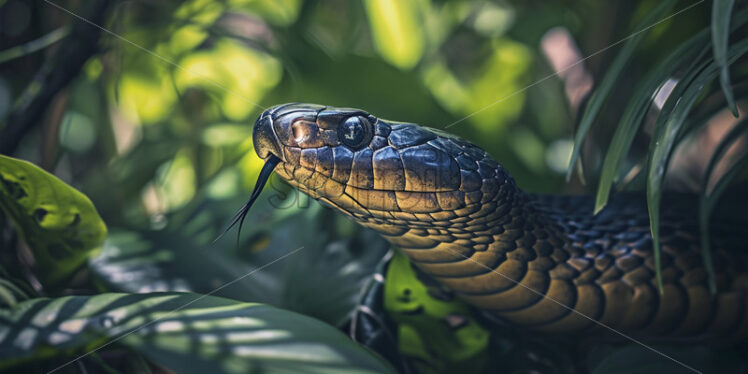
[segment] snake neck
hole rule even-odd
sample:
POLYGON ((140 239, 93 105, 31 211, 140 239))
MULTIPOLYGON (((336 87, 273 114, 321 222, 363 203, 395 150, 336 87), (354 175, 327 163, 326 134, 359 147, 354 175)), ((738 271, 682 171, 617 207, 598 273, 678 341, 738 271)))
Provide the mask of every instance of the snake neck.
MULTIPOLYGON (((548 268, 553 267, 553 262, 564 261, 568 256, 566 249, 568 241, 563 232, 556 226, 537 200, 520 189, 507 173, 493 186, 484 186, 480 200, 457 209, 426 213, 391 213, 395 216, 385 224, 371 220, 363 220, 363 224, 376 230, 395 246, 403 251, 426 271, 438 276, 442 271, 431 272, 428 264, 449 263, 464 261, 467 267, 474 267, 476 273, 483 273, 496 268, 504 262, 526 264, 542 256, 547 259, 533 262, 548 268)), ((453 271, 462 271, 457 267, 452 267, 453 271)))

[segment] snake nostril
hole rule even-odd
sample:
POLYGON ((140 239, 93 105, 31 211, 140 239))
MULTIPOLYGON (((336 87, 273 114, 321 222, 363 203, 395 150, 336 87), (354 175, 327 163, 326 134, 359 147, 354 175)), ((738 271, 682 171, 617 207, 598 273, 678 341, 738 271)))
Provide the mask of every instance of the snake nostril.
POLYGON ((266 115, 263 115, 259 117, 254 126, 253 133, 253 141, 255 149, 259 157, 265 159, 271 154, 272 154, 282 159, 282 157, 275 134, 272 128, 272 120, 270 116, 266 115))

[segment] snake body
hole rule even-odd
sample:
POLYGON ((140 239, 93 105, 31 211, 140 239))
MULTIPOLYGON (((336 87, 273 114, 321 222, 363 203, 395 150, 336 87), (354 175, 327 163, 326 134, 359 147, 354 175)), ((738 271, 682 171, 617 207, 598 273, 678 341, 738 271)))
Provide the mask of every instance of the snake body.
POLYGON ((709 292, 695 221, 695 212, 680 195, 667 202, 661 218, 661 263, 663 286, 659 293, 655 279, 655 264, 646 205, 640 195, 618 194, 602 212, 593 215, 590 197, 535 195, 523 192, 504 168, 479 147, 448 134, 414 124, 379 119, 362 110, 306 104, 284 104, 265 111, 256 122, 253 137, 256 151, 261 158, 277 157, 281 160, 275 171, 291 185, 374 230, 406 254, 418 267, 469 303, 514 324, 548 332, 576 332, 600 325, 618 330, 640 332, 647 335, 723 335, 748 336, 748 274, 745 257, 733 249, 746 245, 746 236, 734 230, 716 236, 713 254, 718 292, 709 292))

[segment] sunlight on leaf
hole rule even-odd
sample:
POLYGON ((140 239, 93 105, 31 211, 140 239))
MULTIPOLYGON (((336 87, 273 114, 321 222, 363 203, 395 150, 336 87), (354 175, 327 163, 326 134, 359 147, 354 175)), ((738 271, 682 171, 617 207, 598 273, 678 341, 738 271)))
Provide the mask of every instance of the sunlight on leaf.
POLYGON ((506 4, 486 2, 478 13, 473 22, 473 27, 481 34, 491 37, 497 37, 503 34, 511 27, 515 17, 515 13, 514 9, 506 4))
POLYGON ((445 63, 441 61, 432 61, 422 69, 421 77, 425 84, 430 90, 432 95, 437 99, 442 106, 452 113, 461 113, 467 105, 470 99, 470 95, 462 84, 449 70, 445 63))
POLYGON ((237 7, 241 9, 245 9, 251 12, 259 15, 264 19, 278 26, 288 26, 297 20, 302 4, 302 0, 230 0, 229 3, 232 7, 237 7))
POLYGON ((425 38, 422 28, 418 26, 423 23, 423 16, 421 12, 422 2, 416 1, 381 0, 365 0, 364 2, 375 45, 383 59, 401 69, 409 69, 415 66, 421 59, 425 46, 425 38))
POLYGON ((168 46, 172 55, 176 55, 187 52, 195 48, 208 37, 208 33, 200 27, 192 25, 187 25, 180 28, 173 33, 171 39, 168 44, 168 46))
POLYGON ((174 13, 175 18, 183 20, 188 20, 193 24, 204 26, 212 24, 225 10, 225 5, 221 2, 210 0, 192 0, 182 3, 180 6, 174 13))
POLYGON ((235 145, 251 138, 252 132, 252 127, 245 124, 228 124, 214 124, 207 127, 203 130, 202 136, 202 140, 204 144, 214 147, 230 146, 235 145))
POLYGON ((465 302, 454 297, 450 298, 439 294, 439 289, 430 288, 421 281, 407 257, 400 252, 396 252, 393 257, 386 272, 384 286, 384 307, 388 314, 397 324, 399 350, 404 356, 427 361, 434 369, 427 372, 446 373, 460 372, 475 373, 482 372, 488 358, 490 334, 473 316, 471 310, 465 302), (450 326, 449 319, 463 320, 458 326, 450 326))
POLYGON ((162 166, 158 174, 156 186, 158 194, 165 202, 167 211, 174 210, 187 204, 194 196, 196 192, 196 176, 194 167, 191 158, 186 150, 179 151, 174 159, 168 163, 162 166))
POLYGON ((319 203, 300 198, 300 194, 288 194, 286 200, 279 202, 279 196, 270 189, 260 196, 247 219, 238 249, 233 235, 211 244, 236 208, 247 200, 242 195, 223 201, 202 198, 192 205, 170 215, 170 225, 161 230, 140 232, 115 228, 98 256, 90 260, 90 270, 111 291, 126 292, 183 291, 207 293, 224 284, 252 272, 252 274, 219 291, 216 295, 244 301, 262 302, 309 315, 334 325, 342 325, 354 306, 362 284, 388 247, 385 241, 372 232, 337 233, 348 221, 343 217, 333 217, 319 203), (265 268, 257 269, 303 246, 302 250, 265 268), (365 252, 361 243, 366 243, 365 252))
POLYGON ((261 99, 265 92, 276 85, 281 77, 281 67, 277 60, 268 55, 239 45, 231 41, 221 40, 211 50, 202 50, 186 57, 182 62, 185 70, 176 71, 176 83, 183 90, 189 87, 200 87, 210 91, 221 97, 220 104, 226 116, 233 120, 242 120, 259 109, 254 105, 261 99))
POLYGON ((470 97, 464 110, 464 115, 472 115, 468 120, 485 133, 493 133, 501 130, 511 121, 517 118, 523 107, 526 94, 523 90, 527 82, 527 74, 532 59, 530 50, 522 44, 506 39, 500 39, 493 42, 493 52, 468 86, 470 97))
POLYGON ((90 200, 86 196, 47 172, 28 162, 0 155, 0 207, 11 219, 20 235, 32 250, 41 270, 39 274, 44 281, 51 282, 59 281, 81 266, 106 237, 107 229, 90 200))
POLYGON ((142 354, 155 363, 177 372, 243 373, 258 370, 297 372, 364 373, 393 373, 389 365, 359 346, 335 328, 307 316, 260 304, 245 303, 223 298, 186 293, 122 294, 106 293, 94 296, 77 296, 54 299, 40 298, 23 302, 14 310, 0 309, 0 367, 7 369, 20 363, 63 355, 68 352, 84 352, 119 337, 118 343, 142 354), (28 324, 13 323, 21 320, 32 322, 28 324))
POLYGON ((492 43, 492 52, 483 65, 468 82, 461 82, 442 61, 432 62, 423 69, 421 77, 425 84, 442 106, 454 114, 461 116, 469 115, 468 120, 483 132, 493 134, 504 129, 508 123, 517 118, 523 107, 526 93, 522 91, 527 81, 527 73, 532 60, 529 49, 522 44, 506 39, 500 39, 492 43))
MULTIPOLYGON (((130 70, 122 76, 117 86, 120 111, 130 122, 138 124, 151 124, 163 120, 172 111, 177 99, 173 86, 168 79, 161 78, 167 73, 161 66, 157 67, 145 64, 141 72, 130 70)), ((149 58, 148 55, 142 58, 149 58)))

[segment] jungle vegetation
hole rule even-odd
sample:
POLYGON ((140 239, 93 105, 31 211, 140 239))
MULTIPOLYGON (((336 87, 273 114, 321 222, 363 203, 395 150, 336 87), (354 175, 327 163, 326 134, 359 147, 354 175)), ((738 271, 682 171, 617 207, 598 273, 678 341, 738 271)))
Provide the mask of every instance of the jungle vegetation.
MULTIPOLYGON (((80 373, 253 372, 547 372, 640 373, 684 370, 633 343, 607 342, 589 344, 582 355, 572 355, 554 342, 486 327, 480 318, 469 319, 469 336, 457 337, 452 330, 429 342, 418 335, 422 329, 434 329, 441 313, 466 307, 423 298, 432 319, 397 318, 397 305, 371 299, 373 273, 380 271, 392 287, 408 286, 426 295, 425 288, 397 255, 383 269, 381 262, 390 258, 387 242, 273 178, 248 217, 239 244, 231 234, 213 243, 252 189, 263 162, 253 152, 251 125, 264 108, 286 102, 306 102, 365 109, 379 117, 422 124, 454 133, 486 149, 509 170, 524 190, 540 193, 594 193, 598 210, 606 204, 612 190, 645 190, 656 236, 659 202, 665 189, 698 193, 703 233, 727 190, 745 180, 748 161, 743 114, 748 78, 745 3, 719 0, 562 1, 440 0, 232 0, 210 1, 0 0, 0 371, 80 373), (371 349, 349 339, 362 312, 392 322, 375 324, 392 344, 371 349)), ((666 344, 656 347, 705 371, 748 370, 741 348, 666 344)), ((709 261, 709 241, 705 238, 703 257, 709 261)))

